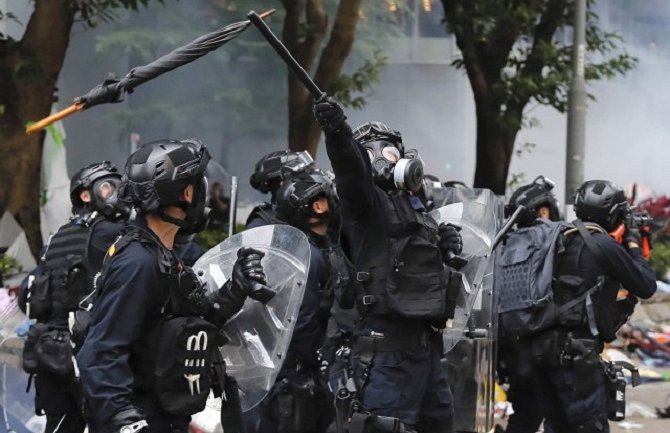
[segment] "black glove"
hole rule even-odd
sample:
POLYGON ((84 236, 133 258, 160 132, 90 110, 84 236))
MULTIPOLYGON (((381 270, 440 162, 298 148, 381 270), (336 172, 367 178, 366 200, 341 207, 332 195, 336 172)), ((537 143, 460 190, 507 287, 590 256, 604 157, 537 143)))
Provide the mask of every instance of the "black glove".
POLYGON ((630 227, 626 227, 626 232, 624 238, 624 246, 627 247, 629 243, 629 242, 633 242, 637 244, 639 246, 641 243, 641 236, 640 231, 638 228, 630 227))
POLYGON ((143 413, 137 409, 131 408, 122 411, 114 415, 110 420, 111 432, 118 433, 138 433, 144 431, 148 428, 148 424, 143 413))
POLYGON ((208 320, 220 326, 237 313, 242 307, 247 296, 264 303, 270 300, 276 294, 265 286, 266 282, 265 275, 261 263, 264 253, 253 248, 243 247, 238 250, 238 257, 233 267, 232 275, 220 289, 209 297, 212 304, 208 320))
POLYGON ((451 255, 457 255, 461 253, 463 248, 463 243, 462 238, 459 232, 461 228, 451 224, 441 224, 439 227, 439 237, 438 246, 445 258, 451 255))
POLYGON ((352 131, 346 121, 347 118, 340 104, 329 98, 326 99, 316 102, 313 108, 314 115, 319 125, 326 134, 342 131, 352 131))
POLYGON ((241 290, 248 296, 263 303, 267 302, 276 294, 266 286, 267 283, 265 274, 261 264, 261 260, 264 255, 262 251, 247 247, 243 247, 238 250, 238 258, 233 268, 232 276, 231 280, 233 285, 238 285, 241 290))

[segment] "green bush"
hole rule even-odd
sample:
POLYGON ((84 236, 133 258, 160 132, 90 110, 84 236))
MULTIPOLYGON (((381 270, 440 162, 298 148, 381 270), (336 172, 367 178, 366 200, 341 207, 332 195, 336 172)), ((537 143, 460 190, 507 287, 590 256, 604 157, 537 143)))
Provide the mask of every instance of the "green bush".
POLYGON ((11 275, 21 271, 22 267, 16 258, 6 255, 0 255, 0 274, 3 278, 11 275))
POLYGON ((670 242, 658 242, 654 243, 650 262, 651 266, 655 272, 658 279, 664 278, 670 269, 670 242))

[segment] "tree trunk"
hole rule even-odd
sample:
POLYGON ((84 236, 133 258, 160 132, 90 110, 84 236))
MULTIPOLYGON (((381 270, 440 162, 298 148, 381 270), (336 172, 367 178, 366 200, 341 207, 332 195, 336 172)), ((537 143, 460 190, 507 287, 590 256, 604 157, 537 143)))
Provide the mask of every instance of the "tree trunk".
MULTIPOLYGON (((298 6, 299 2, 284 1, 286 12, 283 35, 285 43, 306 70, 310 71, 319 53, 321 53, 314 77, 314 81, 322 90, 327 92, 334 81, 341 73, 342 67, 352 48, 362 0, 340 0, 333 27, 326 47, 321 51, 320 46, 327 29, 327 18, 321 0, 308 0, 305 9, 307 21, 307 35, 303 42, 298 42, 299 17, 302 11, 298 6)), ((315 158, 321 133, 312 113, 313 97, 299 80, 289 73, 289 149, 298 151, 306 150, 315 158)))
POLYGON ((519 128, 500 120, 500 104, 483 99, 476 99, 477 134, 476 141, 476 168, 474 182, 474 188, 490 188, 495 194, 505 195, 508 172, 514 148, 514 144, 519 128))
POLYGON ((56 83, 64 61, 74 16, 69 0, 43 0, 35 2, 35 9, 29 20, 22 41, 3 43, 0 47, 0 103, 4 108, 4 112, 0 117, 0 148, 4 157, 0 160, 0 209, 11 211, 25 231, 33 255, 38 256, 42 246, 40 227, 40 189, 41 161, 44 132, 27 136, 24 129, 27 122, 38 120, 50 114, 56 83))

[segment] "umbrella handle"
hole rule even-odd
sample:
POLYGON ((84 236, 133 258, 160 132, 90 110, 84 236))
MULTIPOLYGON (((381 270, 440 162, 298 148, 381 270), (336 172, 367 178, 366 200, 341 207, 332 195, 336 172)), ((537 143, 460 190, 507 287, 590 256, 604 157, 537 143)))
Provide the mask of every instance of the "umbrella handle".
POLYGON ((39 121, 26 128, 26 133, 29 134, 39 131, 60 120, 84 109, 84 103, 75 103, 70 106, 39 121))

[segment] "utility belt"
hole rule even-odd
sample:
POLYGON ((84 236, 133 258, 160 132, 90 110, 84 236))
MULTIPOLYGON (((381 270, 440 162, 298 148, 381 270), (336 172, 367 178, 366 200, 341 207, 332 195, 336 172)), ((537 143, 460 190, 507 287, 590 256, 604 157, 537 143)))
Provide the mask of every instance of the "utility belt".
POLYGON ((383 335, 378 335, 373 331, 370 336, 358 336, 354 338, 353 350, 358 359, 358 364, 354 370, 354 376, 357 388, 361 391, 366 384, 369 376, 374 356, 376 352, 390 352, 423 351, 428 350, 432 344, 437 344, 441 343, 441 332, 427 329, 417 333, 411 333, 401 336, 394 336, 392 339, 383 335))
POLYGON ((358 398, 368 381, 375 353, 382 352, 397 352, 427 350, 441 338, 441 332, 427 329, 418 334, 413 333, 399 337, 390 338, 372 333, 370 336, 359 336, 354 339, 353 350, 358 356, 358 364, 354 370, 354 375, 338 387, 335 400, 336 424, 337 433, 366 433, 381 432, 398 433, 407 431, 404 424, 398 418, 375 415, 365 411, 358 398))
POLYGON ((598 339, 589 335, 581 334, 575 331, 554 328, 541 333, 529 339, 531 360, 534 364, 549 368, 566 367, 572 367, 577 362, 584 359, 599 358, 599 354, 603 348, 602 342, 598 339))

